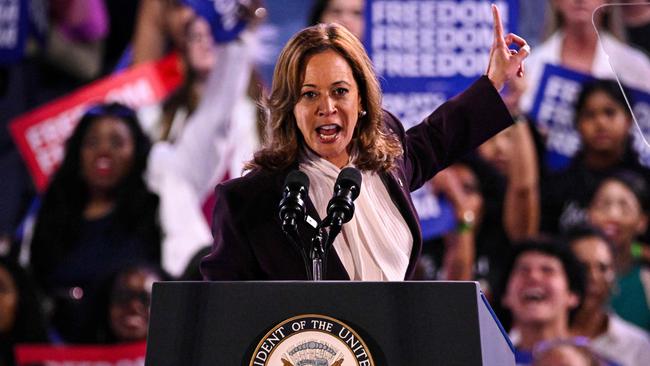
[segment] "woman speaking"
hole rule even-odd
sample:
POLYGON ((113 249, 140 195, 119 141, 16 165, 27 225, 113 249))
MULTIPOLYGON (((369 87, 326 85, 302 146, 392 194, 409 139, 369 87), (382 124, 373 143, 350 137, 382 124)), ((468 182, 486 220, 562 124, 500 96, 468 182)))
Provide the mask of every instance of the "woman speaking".
POLYGON ((340 171, 346 167, 354 167, 361 172, 362 181, 353 216, 334 240, 326 267, 327 279, 390 281, 410 279, 422 245, 418 219, 410 198, 410 192, 419 188, 439 171, 513 122, 498 92, 510 78, 523 76, 523 60, 530 50, 524 39, 512 34, 504 36, 498 10, 493 4, 494 36, 487 72, 466 90, 441 106, 418 125, 405 132, 398 118, 381 108, 381 91, 370 60, 359 40, 343 27, 336 24, 321 24, 304 29, 295 35, 282 50, 275 68, 272 88, 268 103, 267 135, 263 147, 249 164, 251 170, 246 176, 218 185, 213 228, 215 241, 211 253, 201 262, 201 271, 207 280, 299 280, 307 278, 302 253, 285 235, 278 213, 278 205, 283 196, 284 184, 288 174, 298 169, 307 176, 310 184, 304 202, 306 219, 297 223, 300 239, 307 244, 317 234, 320 223, 327 215, 327 207, 340 171), (519 51, 509 50, 509 44, 518 45, 519 51))

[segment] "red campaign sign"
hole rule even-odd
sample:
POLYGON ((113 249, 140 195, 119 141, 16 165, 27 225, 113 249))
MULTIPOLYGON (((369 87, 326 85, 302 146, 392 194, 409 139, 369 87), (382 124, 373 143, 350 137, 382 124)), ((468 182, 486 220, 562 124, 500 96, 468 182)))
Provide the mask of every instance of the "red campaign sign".
POLYGON ((52 345, 40 345, 20 344, 15 346, 16 366, 128 366, 143 366, 146 352, 146 342, 136 343, 113 345, 54 346, 52 345))
POLYGON ((20 116, 10 122, 9 127, 11 135, 26 163, 38 190, 43 192, 51 174, 55 171, 63 157, 65 141, 72 132, 83 113, 90 105, 106 101, 117 101, 134 108, 151 105, 161 101, 180 84, 183 78, 178 54, 172 54, 158 61, 139 65, 89 84, 72 93, 57 99, 20 116))

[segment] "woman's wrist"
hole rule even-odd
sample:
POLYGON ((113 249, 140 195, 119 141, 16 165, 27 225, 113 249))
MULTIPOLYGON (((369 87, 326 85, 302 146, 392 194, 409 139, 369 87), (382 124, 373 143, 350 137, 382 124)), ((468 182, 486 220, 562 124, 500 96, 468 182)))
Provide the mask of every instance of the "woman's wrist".
POLYGON ((501 78, 500 78, 488 71, 486 75, 496 90, 499 92, 503 89, 505 84, 505 80, 501 80, 501 78))
POLYGON ((459 234, 470 233, 474 232, 475 226, 475 220, 476 216, 474 212, 470 210, 465 210, 462 214, 457 220, 456 231, 459 234))

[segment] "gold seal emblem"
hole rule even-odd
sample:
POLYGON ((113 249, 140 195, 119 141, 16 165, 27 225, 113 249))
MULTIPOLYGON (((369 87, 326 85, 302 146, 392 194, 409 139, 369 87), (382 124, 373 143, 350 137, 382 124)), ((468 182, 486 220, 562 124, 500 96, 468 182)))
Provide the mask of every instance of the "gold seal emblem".
POLYGON ((331 317, 314 314, 306 314, 288 319, 278 324, 272 329, 260 340, 251 357, 249 366, 374 366, 374 362, 366 344, 356 332, 343 322, 331 317))

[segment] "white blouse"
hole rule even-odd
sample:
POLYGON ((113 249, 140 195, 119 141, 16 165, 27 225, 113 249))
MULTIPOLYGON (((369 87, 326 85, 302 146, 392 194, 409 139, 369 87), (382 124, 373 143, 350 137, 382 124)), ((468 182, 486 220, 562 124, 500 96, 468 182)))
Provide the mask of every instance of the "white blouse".
MULTIPOLYGON (((370 171, 362 171, 362 181, 360 194, 355 201, 355 212, 352 220, 343 225, 341 232, 336 238, 333 245, 351 280, 386 281, 404 281, 413 246, 413 240, 410 230, 378 174, 370 171)), ((310 183, 309 196, 321 218, 326 218, 327 205, 333 194, 334 185, 341 169, 310 151, 303 153, 299 168, 309 177, 310 183)))

